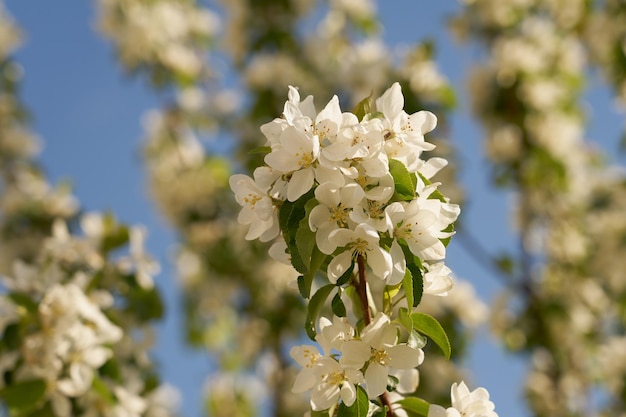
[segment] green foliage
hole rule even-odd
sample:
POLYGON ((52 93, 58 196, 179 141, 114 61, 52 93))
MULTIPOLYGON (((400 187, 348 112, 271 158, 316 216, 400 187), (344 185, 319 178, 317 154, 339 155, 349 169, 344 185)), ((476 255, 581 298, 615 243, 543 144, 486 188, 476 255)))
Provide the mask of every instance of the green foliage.
POLYGON ((159 293, 155 288, 149 289, 147 290, 139 287, 129 292, 127 300, 128 304, 126 310, 137 317, 141 321, 147 321, 162 318, 164 311, 164 306, 159 293))
POLYGON ((298 279, 298 287, 301 295, 305 298, 309 298, 313 279, 328 256, 323 254, 316 245, 315 234, 309 227, 308 220, 311 210, 319 203, 313 197, 313 191, 310 191, 295 202, 291 203, 287 201, 284 202, 279 212, 279 219, 281 230, 287 244, 292 263, 295 269, 302 274, 298 279))
POLYGON ((412 274, 408 268, 407 268, 402 282, 402 286, 405 292, 405 296, 407 301, 407 305, 411 307, 415 307, 415 299, 413 289, 413 278, 412 274))
POLYGON ((405 166, 402 162, 390 158, 389 163, 389 169, 394 181, 395 190, 394 199, 404 201, 410 201, 416 198, 416 184, 405 166))
POLYGON ((30 313, 35 313, 38 309, 38 305, 32 298, 32 297, 24 293, 18 292, 11 292, 8 296, 16 305, 21 307, 30 313))
POLYGON ((112 405, 115 404, 115 399, 112 392, 102 380, 96 375, 93 380, 92 387, 93 391, 98 394, 103 401, 108 405, 112 405))
POLYGON ((10 415, 15 416, 21 416, 39 407, 44 400, 46 389, 46 382, 42 379, 34 379, 15 383, 6 387, 0 392, 0 396, 4 401, 9 410, 10 415))
POLYGON ((106 213, 103 218, 104 226, 104 234, 101 245, 101 249, 105 254, 126 244, 129 240, 129 231, 127 226, 118 223, 114 216, 110 213, 106 213))
POLYGON ((495 266, 503 273, 509 276, 512 276, 515 270, 515 261, 510 255, 506 254, 498 255, 494 260, 495 266))
POLYGON ((353 275, 354 271, 354 261, 353 261, 350 266, 338 279, 336 283, 337 286, 341 286, 349 282, 353 275))
POLYGON ((316 334, 315 324, 326 301, 330 293, 336 286, 332 284, 328 284, 317 290, 317 291, 311 298, 308 304, 305 326, 305 330, 308 336, 314 341, 316 334))
POLYGON ((16 323, 12 323, 6 327, 1 339, 0 340, 0 346, 2 345, 6 346, 10 350, 15 350, 19 348, 21 343, 20 326, 16 323))
POLYGON ((398 311, 398 319, 400 323, 406 330, 410 332, 413 328, 413 323, 411 317, 407 308, 402 307, 398 311))
POLYGON ((341 298, 341 292, 340 294, 341 289, 338 289, 338 291, 332 300, 331 305, 332 310, 333 314, 339 317, 346 317, 347 313, 346 308, 341 298))
POLYGON ((269 146, 262 146, 250 150, 249 149, 248 154, 253 155, 259 154, 261 155, 265 155, 270 153, 271 151, 271 147, 269 146))
POLYGON ((405 256, 407 269, 405 273, 405 277, 403 278, 402 285, 405 291, 405 295, 407 296, 407 302, 410 300, 409 306, 416 307, 421 301, 423 294, 423 277, 421 260, 411 252, 406 242, 401 240, 399 242, 405 256))
POLYGON ((365 116, 371 113, 373 108, 374 102, 371 92, 370 95, 364 99, 359 102, 355 107, 352 113, 356 115, 359 120, 364 120, 365 116))
MULTIPOLYGON (((306 250, 311 247, 309 242, 301 242, 299 246, 297 239, 302 220, 306 218, 306 211, 305 207, 310 200, 313 199, 313 189, 294 202, 284 201, 279 211, 279 225, 288 248, 292 264, 295 269, 302 274, 306 274, 309 270, 310 262, 307 266, 300 252, 300 247, 306 250)), ((306 231, 301 231, 299 236, 309 240, 311 235, 306 234, 306 231)), ((314 234, 312 234, 313 242, 314 245, 314 234)), ((305 228, 308 229, 308 223, 305 228)))
POLYGON ((447 334, 439 322, 433 317, 424 313, 417 313, 417 312, 410 315, 413 322, 413 328, 417 331, 427 336, 437 344, 444 354, 444 356, 449 360, 451 353, 451 346, 447 334))
POLYGON ((355 402, 349 407, 348 407, 343 403, 340 404, 337 411, 337 417, 367 417, 368 412, 369 408, 369 400, 366 392, 361 386, 357 386, 357 394, 355 402))
POLYGON ((430 404, 424 400, 416 397, 407 397, 397 402, 407 413, 411 417, 427 417, 429 412, 430 404))
POLYGON ((378 409, 372 416, 373 417, 386 417, 388 409, 387 406, 383 406, 383 407, 378 409))

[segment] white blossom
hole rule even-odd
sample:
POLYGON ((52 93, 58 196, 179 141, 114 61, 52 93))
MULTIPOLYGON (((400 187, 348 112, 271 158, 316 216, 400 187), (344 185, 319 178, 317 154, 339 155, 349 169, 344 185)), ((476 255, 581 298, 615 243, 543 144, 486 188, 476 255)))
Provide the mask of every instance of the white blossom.
POLYGON ((332 259, 328 266, 327 272, 329 280, 334 283, 350 266, 356 257, 360 256, 364 257, 367 263, 373 271, 374 275, 384 280, 391 274, 392 268, 392 262, 391 255, 379 245, 379 235, 377 231, 367 224, 360 224, 353 230, 343 228, 334 230, 330 233, 328 238, 330 242, 338 247, 346 249, 332 259))
POLYGON ((465 383, 461 382, 460 384, 456 383, 452 385, 451 391, 452 407, 447 409, 435 404, 431 404, 429 410, 428 417, 498 417, 498 414, 494 411, 495 405, 489 399, 489 394, 487 390, 482 387, 470 392, 465 383))

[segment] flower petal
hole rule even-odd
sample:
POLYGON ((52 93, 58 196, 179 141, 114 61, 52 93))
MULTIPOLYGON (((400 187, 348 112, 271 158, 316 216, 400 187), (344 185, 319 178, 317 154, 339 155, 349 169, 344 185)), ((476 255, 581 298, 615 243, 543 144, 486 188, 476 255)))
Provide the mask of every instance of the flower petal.
POLYGON ((297 200, 300 197, 306 193, 313 187, 314 181, 314 172, 312 168, 308 168, 294 172, 288 185, 287 194, 287 199, 292 202, 297 200))
POLYGON ((380 364, 376 363, 370 363, 367 370, 365 374, 365 378, 367 385, 367 391, 370 398, 374 398, 379 396, 386 390, 388 373, 388 368, 380 364))
POLYGON ((344 272, 348 270, 352 262, 352 258, 353 252, 350 250, 346 250, 333 258, 330 262, 327 269, 327 274, 329 279, 331 283, 335 284, 337 282, 338 278, 342 276, 344 272))
POLYGON ((424 359, 424 354, 422 350, 412 348, 405 344, 389 347, 387 350, 389 357, 387 362, 389 366, 398 369, 410 369, 414 368, 422 363, 424 359))

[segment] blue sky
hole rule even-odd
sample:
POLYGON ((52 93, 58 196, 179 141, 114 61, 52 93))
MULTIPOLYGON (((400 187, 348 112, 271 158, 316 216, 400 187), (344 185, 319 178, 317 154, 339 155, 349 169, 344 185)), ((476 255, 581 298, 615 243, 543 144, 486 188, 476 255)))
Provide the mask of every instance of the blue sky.
MULTIPOLYGON (((149 229, 148 248, 161 262, 163 270, 157 281, 165 297, 169 313, 158 329, 158 345, 155 354, 162 367, 164 379, 179 388, 183 394, 182 413, 187 417, 200 416, 201 388, 211 369, 207 355, 187 349, 183 343, 178 289, 172 279, 171 256, 175 234, 159 216, 149 197, 140 155, 142 131, 140 121, 145 111, 160 105, 157 96, 139 80, 127 78, 116 64, 112 48, 95 30, 95 2, 78 1, 56 2, 30 2, 9 0, 7 6, 26 34, 26 40, 16 57, 24 68, 23 97, 33 116, 32 126, 46 144, 40 160, 52 181, 70 179, 84 210, 110 210, 126 223, 146 225, 149 229)), ((463 168, 461 180, 468 188, 471 201, 465 209, 465 219, 475 236, 480 236, 486 247, 494 252, 512 243, 507 212, 511 196, 489 190, 485 160, 482 156, 480 131, 468 114, 466 97, 461 95, 460 108, 451 121, 452 142, 458 147, 463 168)), ((426 36, 437 39, 440 67, 462 95, 465 75, 476 54, 455 44, 444 30, 444 17, 458 8, 457 1, 424 1, 386 0, 380 13, 389 43, 410 43, 426 36)), ((523 375, 524 364, 517 358, 506 355, 483 329, 477 337, 467 364, 474 372, 474 383, 488 388, 501 416, 516 417, 526 416, 518 391, 523 375)), ((606 91, 601 88, 589 96, 590 135, 613 154, 619 130, 623 127, 617 114, 612 112, 606 91)), ((500 288, 495 278, 475 263, 453 240, 448 255, 448 263, 458 275, 473 282, 482 298, 488 302, 500 288)), ((592 81, 594 87, 600 86, 599 81, 592 81)))

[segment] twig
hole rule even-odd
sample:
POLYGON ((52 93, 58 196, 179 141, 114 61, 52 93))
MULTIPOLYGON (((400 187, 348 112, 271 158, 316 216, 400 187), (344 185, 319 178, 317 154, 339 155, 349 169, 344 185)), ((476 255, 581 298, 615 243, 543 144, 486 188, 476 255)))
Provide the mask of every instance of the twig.
MULTIPOLYGON (((367 288, 365 264, 365 259, 360 253, 357 257, 358 273, 359 279, 357 285, 357 291, 360 300, 364 324, 367 326, 372 322, 367 293, 367 288)), ((382 405, 387 408, 386 417, 395 417, 390 400, 386 391, 379 396, 382 405)))

